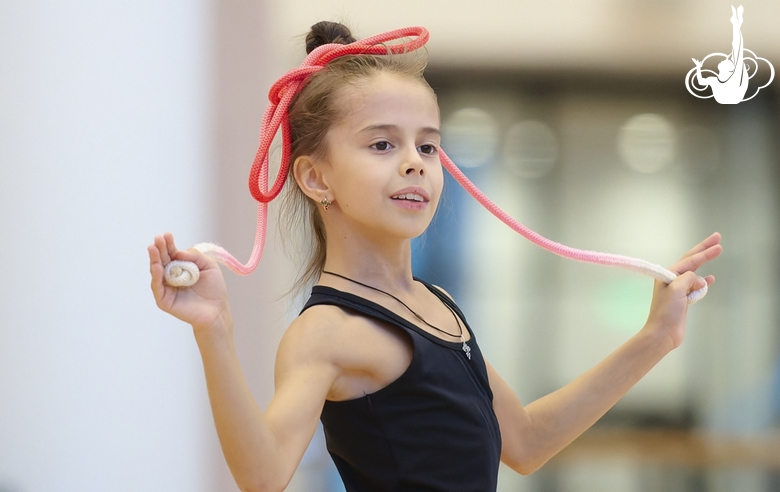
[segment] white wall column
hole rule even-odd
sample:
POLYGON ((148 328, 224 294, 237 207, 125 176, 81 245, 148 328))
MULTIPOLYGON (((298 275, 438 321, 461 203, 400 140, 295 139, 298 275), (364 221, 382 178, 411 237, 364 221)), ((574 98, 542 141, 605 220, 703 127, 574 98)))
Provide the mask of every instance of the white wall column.
POLYGON ((11 492, 111 491, 212 491, 212 470, 206 465, 211 423, 199 356, 189 327, 157 310, 150 290, 146 248, 155 234, 172 229, 181 247, 211 236, 210 157, 209 4, 204 1, 157 2, 146 0, 121 3, 90 0, 63 3, 32 0, 0 3, 0 287, 0 490, 11 492))

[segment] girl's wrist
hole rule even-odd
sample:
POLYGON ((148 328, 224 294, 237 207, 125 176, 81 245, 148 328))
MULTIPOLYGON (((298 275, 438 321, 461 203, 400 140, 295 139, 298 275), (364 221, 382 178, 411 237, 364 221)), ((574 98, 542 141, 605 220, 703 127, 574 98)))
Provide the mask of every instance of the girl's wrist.
POLYGON ((648 320, 640 331, 636 336, 641 338, 644 344, 646 344, 649 350, 656 352, 662 358, 676 347, 672 338, 664 328, 658 324, 650 320, 648 320))
POLYGON ((199 345, 204 342, 213 341, 227 337, 232 337, 232 316, 229 309, 225 308, 210 324, 192 324, 193 333, 199 345))

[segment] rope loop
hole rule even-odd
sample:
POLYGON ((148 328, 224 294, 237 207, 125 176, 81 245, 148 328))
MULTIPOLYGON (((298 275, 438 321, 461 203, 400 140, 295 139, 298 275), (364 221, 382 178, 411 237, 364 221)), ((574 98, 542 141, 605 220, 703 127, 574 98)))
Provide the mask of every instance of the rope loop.
POLYGON ((288 116, 289 105, 294 97, 300 90, 309 76, 325 68, 328 63, 342 56, 357 55, 381 55, 409 53, 422 47, 429 39, 429 32, 424 27, 410 27, 391 31, 347 44, 330 43, 318 47, 308 54, 300 66, 290 70, 274 83, 269 91, 268 98, 270 103, 265 112, 261 125, 259 146, 249 176, 249 189, 254 199, 261 203, 267 203, 276 198, 283 188, 288 173, 291 144, 288 116), (269 158, 270 145, 281 127, 282 134, 282 151, 280 167, 272 187, 268 190, 269 158), (393 44, 386 43, 412 37, 410 41, 393 44))

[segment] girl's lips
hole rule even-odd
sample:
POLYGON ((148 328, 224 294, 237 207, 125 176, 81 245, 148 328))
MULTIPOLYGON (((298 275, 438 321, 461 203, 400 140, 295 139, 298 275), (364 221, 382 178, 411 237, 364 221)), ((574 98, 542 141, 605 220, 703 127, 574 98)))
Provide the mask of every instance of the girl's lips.
POLYGON ((430 198, 427 192, 423 188, 419 187, 408 187, 397 191, 391 195, 391 198, 406 195, 418 195, 422 200, 422 202, 428 202, 430 198))
POLYGON ((402 199, 393 199, 394 204, 402 208, 410 210, 421 210, 428 206, 428 201, 417 201, 402 199))

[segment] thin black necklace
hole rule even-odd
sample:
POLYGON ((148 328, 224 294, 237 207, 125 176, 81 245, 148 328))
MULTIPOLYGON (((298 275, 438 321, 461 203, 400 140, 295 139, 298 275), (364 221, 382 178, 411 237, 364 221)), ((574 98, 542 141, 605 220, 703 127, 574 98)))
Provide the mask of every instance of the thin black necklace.
POLYGON ((419 320, 430 327, 453 338, 459 338, 462 343, 462 349, 470 361, 471 357, 471 349, 468 345, 463 335, 463 328, 460 323, 458 317, 452 308, 447 303, 442 300, 442 302, 452 314, 456 322, 460 332, 459 335, 451 334, 429 323, 401 300, 392 294, 377 288, 352 279, 340 274, 323 270, 322 273, 336 276, 362 286, 384 294, 394 299, 401 304, 419 320))

